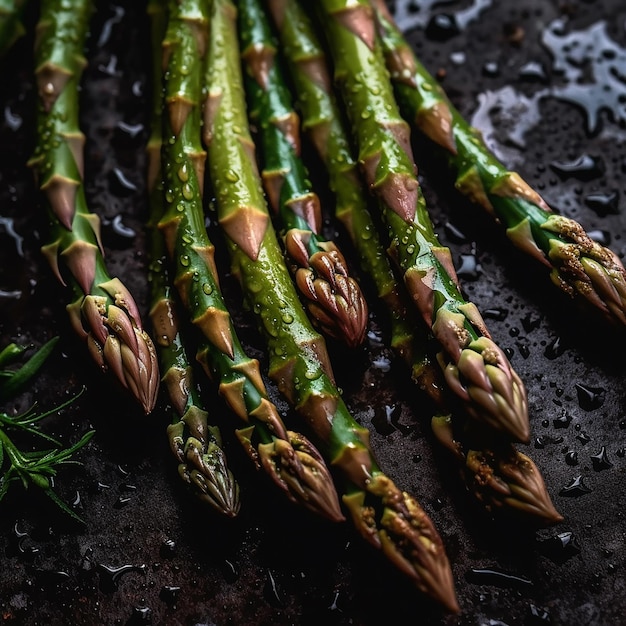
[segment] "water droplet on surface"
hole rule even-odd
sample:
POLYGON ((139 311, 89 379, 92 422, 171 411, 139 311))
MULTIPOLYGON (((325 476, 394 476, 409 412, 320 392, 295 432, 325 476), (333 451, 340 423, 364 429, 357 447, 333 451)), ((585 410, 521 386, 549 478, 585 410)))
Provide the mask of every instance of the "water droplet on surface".
POLYGON ((13 241, 15 245, 16 251, 19 256, 24 258, 23 243, 24 238, 16 232, 14 225, 14 220, 11 218, 0 216, 0 227, 2 227, 6 233, 13 241))
POLYGON ((465 575, 468 581, 475 584, 488 584, 500 587, 511 587, 517 589, 528 589, 533 586, 532 581, 524 577, 512 574, 493 568, 473 568, 465 575))
POLYGON ((137 566, 128 564, 118 567, 109 566, 102 564, 98 564, 97 569, 100 580, 100 590, 106 592, 115 591, 118 587, 120 579, 125 575, 131 572, 139 572, 145 574, 146 570, 145 564, 137 566))
POLYGON ((124 135, 128 136, 133 139, 137 137, 142 133, 144 129, 144 125, 140 123, 133 124, 127 123, 123 121, 119 121, 116 126, 124 135))
POLYGON ((584 445, 585 445, 591 441, 591 437, 590 437, 584 432, 580 432, 576 437, 576 439, 584 445))
POLYGON ((465 234, 451 222, 447 221, 444 225, 444 231, 447 237, 452 241, 459 244, 467 242, 467 238, 465 234))
POLYGON ((110 179, 112 191, 117 195, 121 195, 123 196, 130 195, 129 192, 135 192, 139 188, 130 180, 127 177, 120 168, 114 167, 111 171, 110 179))
POLYGON ((591 411, 599 408, 604 404, 606 391, 604 388, 587 386, 577 383, 575 386, 577 393, 577 397, 579 405, 584 411, 591 411))
POLYGON ((23 120, 21 116, 13 113, 7 104, 4 109, 4 119, 7 126, 11 131, 16 131, 22 126, 23 120))
POLYGON ((434 41, 445 41, 457 35, 460 31, 454 15, 440 13, 433 16, 428 23, 425 30, 425 33, 428 38, 434 41))
POLYGON ((507 309, 501 308, 489 308, 483 311, 483 317, 491 320, 501 321, 505 320, 509 313, 507 309))
POLYGON ((528 333, 538 328, 539 328, 541 321, 541 317, 540 317, 529 312, 522 318, 521 322, 525 332, 528 333))
POLYGON ((552 624, 551 616, 547 609, 537 606, 531 603, 529 606, 529 621, 528 626, 543 624, 552 624))
POLYGON ((546 73, 542 63, 535 61, 531 61, 523 65, 519 70, 519 78, 526 81, 531 81, 546 82, 546 73))
POLYGON ((563 532, 540 542, 539 545, 542 553, 556 563, 561 564, 565 563, 568 559, 580 553, 580 548, 576 537, 573 532, 563 532))
POLYGON ((572 418, 571 415, 564 414, 553 420, 553 424, 555 428, 567 428, 571 422, 572 418))
POLYGON ((591 456, 592 463, 594 471, 600 471, 608 469, 614 466, 609 460, 606 448, 605 446, 602 446, 600 450, 597 454, 591 456))
POLYGON ((565 352, 566 348, 563 344, 561 338, 557 335, 550 344, 547 345, 544 351, 544 356, 549 359, 553 360, 559 357, 565 352))
POLYGON ((591 193, 585 197, 585 204, 601 217, 604 217, 609 214, 619 214, 619 191, 616 189, 606 193, 591 193))
POLYGON ((572 480, 569 484, 564 487, 559 491, 559 495, 565 497, 579 497, 586 494, 591 493, 592 490, 585 485, 583 481, 583 476, 579 475, 572 480))
POLYGON ((457 275, 461 278, 471 280, 475 280, 479 278, 482 272, 482 268, 476 256, 472 254, 460 254, 460 262, 457 268, 457 275))
POLYGON ((604 163, 601 157, 595 157, 587 154, 583 154, 572 161, 554 161, 550 163, 550 166, 563 180, 571 177, 584 181, 588 181, 599 177, 604 173, 605 169, 604 163))
POLYGON ((164 601, 167 605, 175 605, 177 601, 181 591, 181 587, 172 585, 164 585, 161 589, 159 595, 160 599, 164 601))
POLYGON ((102 30, 98 39, 97 46, 102 47, 107 44, 111 36, 113 26, 121 21, 125 13, 124 8, 119 6, 109 6, 114 11, 114 15, 106 20, 103 25, 102 30))
POLYGON ((576 466, 578 463, 578 453, 575 451, 568 451, 565 455, 565 460, 568 465, 572 466, 576 466))
POLYGON ((498 77, 500 73, 500 67, 498 63, 494 61, 487 61, 482 68, 482 72, 483 76, 493 78, 498 77))

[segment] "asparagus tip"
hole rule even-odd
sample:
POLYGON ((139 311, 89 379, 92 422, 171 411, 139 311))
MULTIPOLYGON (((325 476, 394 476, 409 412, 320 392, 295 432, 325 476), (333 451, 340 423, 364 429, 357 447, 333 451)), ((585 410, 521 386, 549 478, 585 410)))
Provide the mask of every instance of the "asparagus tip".
POLYGON ((258 447, 260 459, 263 466, 274 480, 287 494, 291 500, 334 522, 339 522, 345 519, 341 511, 338 496, 332 478, 324 461, 317 449, 302 434, 287 430, 288 440, 276 438, 272 443, 262 444, 258 447))
POLYGON ((470 450, 467 455, 466 469, 472 477, 469 486, 479 500, 485 503, 489 510, 498 510, 519 513, 542 526, 549 526, 561 522, 564 518, 556 509, 550 498, 541 473, 533 461, 526 455, 516 450, 511 446, 509 450, 499 452, 470 450))
POLYGON ((185 444, 184 453, 185 462, 179 464, 179 473, 185 482, 191 486, 196 496, 227 517, 235 517, 240 510, 239 487, 227 465, 223 450, 213 442, 208 444, 205 451, 202 442, 194 437, 189 437, 185 444))
POLYGON ((440 537, 428 515, 411 495, 399 489, 388 476, 381 473, 372 476, 364 490, 343 497, 357 528, 366 540, 381 550, 390 561, 413 581, 418 589, 434 600, 451 613, 458 613, 460 609, 457 601, 451 569, 440 537))
MULTIPOLYGON (((348 274, 346 263, 339 251, 327 243, 329 251, 318 251, 306 260, 307 266, 298 268, 295 275, 295 282, 306 303, 314 321, 325 334, 341 341, 352 348, 360 345, 364 341, 368 318, 368 308, 361 290, 355 279, 348 274)), ((287 249, 290 250, 289 240, 287 239, 287 249)))

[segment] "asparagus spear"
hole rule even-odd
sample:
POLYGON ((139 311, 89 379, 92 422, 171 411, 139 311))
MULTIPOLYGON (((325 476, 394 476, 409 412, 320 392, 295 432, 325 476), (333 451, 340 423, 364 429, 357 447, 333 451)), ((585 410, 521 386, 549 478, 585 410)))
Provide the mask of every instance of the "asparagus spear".
POLYGON ((209 424, 209 415, 196 385, 179 324, 180 307, 170 280, 169 264, 163 238, 156 226, 163 213, 163 187, 161 177, 162 119, 163 102, 160 55, 159 51, 165 33, 166 17, 163 5, 157 0, 151 0, 147 9, 151 19, 154 56, 152 132, 148 144, 151 245, 151 263, 149 267, 152 300, 150 314, 163 373, 162 379, 174 411, 173 419, 167 430, 171 449, 178 462, 179 475, 197 497, 219 512, 229 517, 235 517, 240 509, 239 488, 228 466, 218 426, 209 424))
POLYGON ((37 31, 37 41, 35 53, 36 75, 39 97, 37 117, 37 145, 33 156, 29 161, 46 202, 49 225, 49 242, 41 249, 62 284, 70 283, 76 298, 67 308, 74 329, 86 343, 89 351, 101 369, 111 371, 139 402, 147 414, 151 411, 156 400, 159 382, 158 364, 153 343, 143 328, 138 308, 131 294, 118 278, 112 278, 106 269, 100 237, 99 218, 88 210, 83 182, 83 154, 84 136, 78 127, 78 86, 85 62, 83 54, 92 4, 86 0, 70 3, 43 0, 37 31))
POLYGON ((371 6, 364 0, 324 0, 319 5, 335 70, 335 79, 340 89, 359 152, 359 161, 369 185, 376 195, 391 240, 390 253, 397 263, 413 301, 442 347, 440 358, 448 386, 464 401, 468 414, 517 441, 528 442, 529 434, 526 390, 504 353, 492 339, 476 306, 462 297, 449 249, 440 245, 434 230, 417 176, 410 143, 410 132, 407 124, 400 116, 385 66, 376 32, 371 6))
POLYGON ((493 437, 479 429, 473 428, 457 416, 437 415, 432 418, 431 427, 438 441, 451 452, 461 468, 461 476, 468 490, 490 513, 505 513, 510 516, 526 520, 540 526, 550 525, 560 522, 563 518, 554 507, 546 487, 541 473, 531 458, 517 450, 511 443, 493 437))
POLYGON ((490 152, 478 131, 469 125, 451 103, 438 83, 419 61, 395 24, 383 0, 373 0, 387 63, 403 115, 416 128, 445 153, 450 170, 456 178, 455 186, 463 194, 482 207, 505 228, 506 234, 513 244, 549 268, 552 282, 571 297, 591 305, 612 323, 621 326, 626 325, 626 271, 616 253, 592 240, 577 221, 554 213, 544 200, 518 173, 510 171, 490 152))
POLYGON ((282 0, 269 0, 268 5, 278 32, 302 121, 302 125, 326 168, 331 189, 335 197, 335 213, 348 233, 358 255, 363 272, 372 280, 380 300, 389 314, 390 326, 390 344, 393 350, 409 367, 413 381, 439 405, 443 405, 442 384, 437 369, 426 348, 429 342, 425 326, 421 321, 413 319, 413 312, 403 286, 399 284, 369 209, 369 203, 355 158, 343 114, 334 92, 326 55, 307 13, 295 2, 287 3, 282 0))
POLYGON ((364 339, 368 316, 367 306, 359 285, 349 274, 346 261, 337 245, 321 236, 322 218, 319 196, 312 189, 307 168, 301 158, 300 119, 293 108, 291 92, 285 81, 280 51, 276 47, 268 17, 260 2, 244 2, 239 5, 239 34, 244 65, 244 84, 248 100, 250 118, 257 129, 260 159, 263 164, 262 178, 269 202, 280 222, 286 254, 295 278, 296 285, 311 315, 312 321, 328 336, 342 341, 352 348, 360 345, 364 339))
POLYGON ((211 29, 206 78, 207 91, 203 135, 208 154, 209 178, 215 191, 217 214, 231 258, 233 269, 239 278, 248 303, 266 340, 270 361, 270 374, 284 395, 314 431, 325 457, 338 473, 343 493, 342 498, 355 526, 365 539, 381 551, 421 589, 452 611, 458 610, 449 564, 440 538, 430 519, 412 496, 400 490, 380 468, 369 445, 369 432, 357 423, 350 414, 335 384, 324 341, 308 320, 289 275, 263 195, 262 182, 250 156, 255 149, 248 128, 237 38, 235 6, 228 0, 214 0, 211 18, 211 29))
POLYGON ((411 319, 411 311, 402 287, 397 281, 368 207, 339 104, 335 98, 325 53, 308 16, 298 3, 286 3, 282 0, 269 0, 268 6, 275 23, 288 66, 303 124, 327 169, 336 199, 336 209, 359 254, 364 273, 371 277, 391 318, 391 346, 409 367, 414 382, 434 400, 437 413, 432 419, 432 427, 437 439, 454 453, 454 458, 463 469, 462 478, 471 493, 489 510, 504 510, 522 514, 539 523, 553 523, 561 519, 552 504, 539 470, 529 458, 516 450, 509 444, 492 441, 492 437, 464 436, 460 432, 467 430, 463 416, 449 411, 441 382, 429 356, 429 339, 422 324, 411 319))
POLYGON ((26 0, 0 0, 0 58, 2 58, 15 42, 24 35, 25 31, 21 18, 22 13, 26 4, 26 0))
POLYGON ((174 273, 173 282, 189 316, 204 338, 196 355, 206 372, 219 383, 219 390, 235 414, 250 425, 238 432, 239 438, 254 461, 265 470, 290 499, 333 520, 342 519, 338 498, 330 475, 319 453, 305 437, 286 429, 275 406, 270 402, 260 373, 258 361, 247 356, 242 348, 220 290, 214 259, 214 248, 205 228, 202 203, 205 155, 200 139, 200 110, 202 63, 207 47, 208 20, 206 3, 190 0, 180 3, 173 0, 169 3, 170 22, 163 44, 164 77, 167 113, 164 117, 162 155, 165 209, 158 226, 164 236, 174 273))

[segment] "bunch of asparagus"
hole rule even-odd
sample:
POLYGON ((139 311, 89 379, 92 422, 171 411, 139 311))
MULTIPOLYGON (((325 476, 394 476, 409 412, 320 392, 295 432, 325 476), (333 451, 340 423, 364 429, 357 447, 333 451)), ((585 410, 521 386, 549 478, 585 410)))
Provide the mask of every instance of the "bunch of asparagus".
MULTIPOLYGON (((368 430, 354 420, 339 390, 322 332, 357 347, 365 336, 368 314, 363 294, 337 244, 322 237, 322 210, 301 150, 300 131, 305 131, 325 168, 339 220, 389 316, 391 346, 406 363, 418 388, 430 396, 438 410, 431 420, 434 437, 453 452, 468 487, 489 511, 503 510, 544 525, 560 521, 536 464, 514 446, 530 440, 526 388, 488 329, 476 305, 464 297, 449 250, 439 242, 417 176, 410 123, 445 152, 459 190, 490 211, 517 246, 550 267, 552 280, 565 292, 595 306, 610 322, 625 324, 626 272, 614 253, 592 241, 578 222, 555 214, 529 185, 494 158, 414 55, 381 0, 321 0, 313 8, 295 0, 152 0, 148 6, 153 25, 154 77, 152 134, 149 146, 152 319, 163 371, 162 381, 174 414, 167 433, 182 477, 202 500, 229 517, 238 514, 240 492, 226 462, 221 436, 203 399, 207 383, 214 384, 233 414, 245 424, 236 434, 252 459, 291 500, 336 522, 348 515, 358 532, 426 593, 452 612, 458 610, 451 570, 440 535, 416 498, 400 489, 381 468, 370 445, 368 430), (246 355, 220 288, 214 248, 205 224, 205 183, 211 190, 220 233, 248 308, 264 338, 269 364, 268 373, 302 422, 302 433, 289 430, 268 396, 259 362, 246 355), (209 380, 200 382, 193 376, 192 350, 209 380)), ((102 368, 111 369, 149 413, 160 385, 155 351, 130 293, 106 272, 96 216, 88 211, 83 187, 82 136, 77 125, 77 93, 90 7, 85 1, 68 6, 44 0, 38 30, 36 71, 40 96, 37 149, 31 161, 48 210, 50 241, 43 249, 59 279, 72 285, 76 300, 68 307, 73 324, 102 368)))
POLYGON ((470 491, 490 510, 504 510, 517 514, 524 513, 536 522, 551 524, 561 519, 551 501, 540 472, 530 458, 517 450, 506 440, 470 423, 459 411, 451 412, 444 390, 445 384, 430 355, 433 340, 424 325, 413 317, 407 292, 397 279, 368 206, 365 189, 360 180, 357 161, 352 154, 351 142, 339 101, 333 88, 329 64, 322 44, 316 34, 313 22, 297 2, 285 3, 280 0, 269 0, 268 6, 276 25, 281 44, 288 53, 285 57, 302 114, 304 128, 308 130, 313 144, 326 166, 336 198, 336 215, 344 224, 360 257, 363 272, 370 276, 389 314, 391 325, 391 346, 410 369, 414 382, 434 400, 437 412, 432 419, 432 427, 437 440, 450 449, 461 465, 463 477, 470 491))

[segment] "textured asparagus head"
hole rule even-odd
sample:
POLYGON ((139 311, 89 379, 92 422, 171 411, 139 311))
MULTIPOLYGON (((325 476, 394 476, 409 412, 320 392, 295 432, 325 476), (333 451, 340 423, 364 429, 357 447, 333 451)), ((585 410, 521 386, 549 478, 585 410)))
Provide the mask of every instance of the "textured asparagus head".
POLYGON ((483 336, 473 340, 462 333, 462 326, 459 343, 465 346, 460 350, 457 362, 442 353, 439 357, 448 386, 464 403, 464 407, 468 414, 477 421, 485 424, 497 431, 505 434, 513 440, 528 443, 530 436, 530 428, 528 416, 527 397, 525 386, 517 374, 512 368, 502 350, 490 338, 483 336))
POLYGON ((201 500, 228 517, 235 517, 240 509, 239 488, 227 466, 225 455, 215 436, 215 432, 208 425, 208 414, 193 404, 179 420, 175 421, 168 427, 167 432, 172 451, 179 461, 178 474, 190 486, 193 493, 201 500))
POLYGON ((50 225, 49 242, 41 249, 62 285, 70 284, 75 294, 75 301, 67 307, 73 327, 87 345, 90 353, 102 370, 112 372, 126 389, 132 393, 147 414, 151 411, 156 401, 159 383, 158 363, 152 341, 143 328, 138 308, 131 294, 120 280, 109 275, 104 262, 98 217, 88 211, 83 182, 83 152, 84 136, 78 127, 78 85, 86 62, 83 55, 92 4, 83 1, 72 4, 46 1, 42 3, 35 49, 36 77, 39 96, 37 116, 37 146, 29 162, 46 203, 50 225))
POLYGON ((484 503, 487 509, 495 513, 501 511, 519 515, 541 526, 551 525, 562 521, 563 517, 555 508, 551 500, 539 469, 529 457, 510 446, 496 450, 469 450, 466 459, 466 468, 469 478, 467 482, 469 488, 480 501, 484 503))
POLYGON ((275 438, 271 443, 258 445, 258 452, 261 463, 278 484, 280 484, 293 501, 335 522, 344 520, 335 490, 328 487, 334 483, 332 477, 320 453, 303 434, 287 430, 286 439, 275 438))
POLYGON ((301 155, 300 118, 293 105, 293 97, 284 73, 282 50, 274 39, 268 15, 260 0, 244 0, 238 3, 238 24, 244 70, 244 83, 251 117, 259 143, 258 157, 262 165, 262 180, 280 232, 283 236, 285 253, 298 290, 314 324, 326 335, 353 347, 360 345, 364 338, 367 326, 367 305, 358 283, 349 273, 346 261, 335 242, 324 239, 322 235, 322 211, 319 198, 310 181, 309 173, 301 155))
POLYGON ((344 496, 343 500, 351 515, 356 528, 367 541, 382 551, 393 564, 414 582, 418 589, 435 600, 453 614, 459 611, 451 570, 441 539, 428 515, 411 495, 399 489, 388 476, 382 473, 375 473, 368 481, 365 489, 344 496))
POLYGON ((495 514, 501 513, 542 526, 558 523, 563 519, 554 506, 549 495, 540 471, 532 460, 507 442, 498 441, 485 432, 477 432, 470 428, 455 428, 451 415, 436 415, 431 420, 432 430, 438 441, 452 452, 459 463, 462 477, 468 489, 487 510, 495 514))

